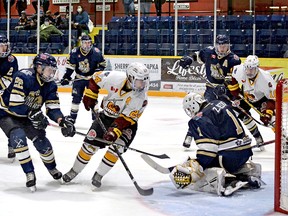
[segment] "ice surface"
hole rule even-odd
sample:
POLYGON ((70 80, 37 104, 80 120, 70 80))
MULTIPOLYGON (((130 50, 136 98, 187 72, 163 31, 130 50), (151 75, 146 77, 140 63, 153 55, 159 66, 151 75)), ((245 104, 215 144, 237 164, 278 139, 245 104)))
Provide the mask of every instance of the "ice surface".
MULTIPOLYGON (((141 158, 139 153, 128 150, 123 156, 139 186, 145 188, 154 187, 154 194, 146 197, 139 195, 132 182, 119 160, 115 167, 102 179, 102 187, 96 191, 91 191, 91 179, 106 150, 101 150, 95 154, 84 170, 68 185, 62 185, 52 178, 42 163, 38 153, 30 141, 29 148, 33 161, 37 178, 37 192, 33 193, 29 192, 25 186, 25 176, 18 162, 9 163, 7 159, 7 140, 1 131, 0 166, 0 216, 9 216, 23 215, 32 216, 42 216, 61 215, 70 216, 74 215, 125 216, 131 215, 140 216, 156 216, 164 215, 177 216, 230 215, 237 216, 251 215, 255 216, 268 215, 280 215, 273 212, 274 179, 274 144, 268 145, 265 152, 254 152, 253 161, 262 164, 263 172, 263 180, 268 184, 257 190, 242 190, 229 197, 219 197, 213 194, 182 190, 176 190, 170 181, 168 176, 157 172, 146 164, 141 158)), ((167 153, 172 159, 154 159, 164 166, 170 166, 182 162, 189 156, 194 157, 196 148, 194 144, 189 151, 183 149, 182 143, 186 133, 188 118, 182 109, 182 98, 149 97, 149 104, 139 122, 138 133, 131 147, 155 154, 167 153)), ((64 173, 70 169, 81 146, 84 137, 76 135, 72 138, 63 137, 59 128, 55 127, 47 127, 47 135, 53 146, 58 169, 64 173)), ((77 130, 84 133, 88 130, 92 121, 90 113, 81 105, 76 125, 77 130)), ((61 107, 64 114, 68 115, 70 110, 71 98, 69 93, 60 93, 61 107)), ((274 134, 270 129, 259 126, 265 140, 274 139, 274 134)))

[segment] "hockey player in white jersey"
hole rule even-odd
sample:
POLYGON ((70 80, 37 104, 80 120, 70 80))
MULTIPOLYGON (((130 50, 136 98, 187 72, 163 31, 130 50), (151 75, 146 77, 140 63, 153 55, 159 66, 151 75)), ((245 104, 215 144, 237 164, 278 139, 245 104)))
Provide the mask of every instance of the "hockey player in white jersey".
MULTIPOLYGON (((92 124, 84 140, 84 142, 77 156, 73 166, 63 177, 64 182, 69 182, 77 176, 84 168, 94 154, 100 149, 106 147, 105 143, 95 139, 99 138, 104 140, 103 141, 115 142, 117 139, 117 144, 119 143, 127 147, 132 143, 137 131, 137 122, 147 105, 147 93, 149 86, 149 72, 145 65, 136 62, 130 64, 127 68, 126 72, 114 71, 106 71, 96 72, 90 80, 89 85, 84 94, 83 101, 84 105, 87 110, 93 109, 97 103, 99 89, 105 89, 108 91, 108 95, 104 97, 101 104, 102 112, 99 112, 99 119, 96 119, 92 124), (107 129, 106 133, 103 128, 103 124, 107 129)), ((118 160, 118 156, 114 149, 114 145, 109 147, 97 169, 92 179, 92 185, 98 188, 101 186, 101 178, 108 173, 118 160)), ((116 146, 121 154, 126 151, 124 147, 116 146)))
POLYGON ((248 112, 252 107, 258 110, 258 112, 260 115, 260 119, 265 126, 272 125, 275 119, 275 107, 276 87, 276 83, 270 73, 259 68, 259 58, 255 55, 249 55, 246 59, 244 63, 235 67, 232 74, 232 81, 230 86, 228 87, 232 95, 237 99, 242 99, 238 96, 243 95, 244 99, 248 101, 249 104, 245 103, 240 103, 240 106, 248 112), (242 89, 239 87, 242 86, 242 89))
POLYGON ((170 174, 170 178, 177 189, 189 188, 193 190, 216 193, 225 196, 230 195, 235 191, 247 184, 258 189, 261 184, 261 165, 251 162, 247 162, 253 154, 251 148, 251 139, 246 136, 244 129, 235 114, 232 107, 224 102, 219 100, 215 100, 208 102, 200 95, 196 93, 189 93, 184 98, 183 103, 183 107, 187 115, 191 118, 188 124, 189 128, 185 140, 189 145, 193 138, 198 148, 195 159, 189 158, 185 162, 174 167, 170 174))

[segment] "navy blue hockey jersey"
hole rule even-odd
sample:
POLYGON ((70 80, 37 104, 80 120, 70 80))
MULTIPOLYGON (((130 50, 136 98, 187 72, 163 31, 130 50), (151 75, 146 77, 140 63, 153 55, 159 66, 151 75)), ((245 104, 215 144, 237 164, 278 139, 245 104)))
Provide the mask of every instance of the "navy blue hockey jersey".
POLYGON ((3 93, 0 97, 1 106, 0 107, 0 116, 3 116, 9 114, 20 117, 27 117, 30 110, 35 109, 41 109, 42 105, 45 104, 47 114, 49 118, 56 122, 58 118, 63 117, 60 107, 59 97, 57 91, 57 86, 54 81, 50 82, 43 82, 40 78, 38 74, 31 68, 27 68, 19 71, 14 74, 13 79, 10 85, 5 89, 3 93))
POLYGON ((10 55, 4 58, 0 58, 0 90, 7 88, 7 87, 11 82, 13 74, 18 71, 18 63, 17 59, 14 55, 10 54, 10 55))

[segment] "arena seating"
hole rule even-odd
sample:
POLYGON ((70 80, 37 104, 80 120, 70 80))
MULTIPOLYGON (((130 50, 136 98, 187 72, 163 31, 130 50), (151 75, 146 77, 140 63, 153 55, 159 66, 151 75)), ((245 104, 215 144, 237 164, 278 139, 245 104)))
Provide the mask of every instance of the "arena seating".
MULTIPOLYGON (((282 57, 285 51, 286 45, 288 42, 288 17, 284 15, 259 15, 255 16, 245 15, 222 15, 217 17, 217 34, 225 34, 231 37, 231 49, 241 57, 244 57, 252 53, 253 47, 253 32, 252 28, 254 23, 256 24, 256 53, 261 57, 282 57)), ((140 50, 141 55, 174 55, 174 46, 166 43, 174 44, 174 17, 170 16, 155 17, 151 16, 149 17, 141 17, 140 50)), ((177 55, 183 55, 205 45, 213 45, 213 39, 214 35, 213 28, 214 27, 213 16, 178 16, 178 30, 177 34, 178 38, 177 55)), ((105 37, 107 46, 112 43, 117 43, 117 38, 121 37, 120 42, 122 46, 126 43, 137 44, 137 17, 132 18, 122 17, 113 17, 108 24, 108 30, 104 33, 110 35, 109 31, 116 30, 112 37, 105 37), (129 33, 132 37, 126 37, 129 33)), ((120 54, 129 53, 127 51, 123 52, 117 45, 117 51, 109 47, 110 53, 120 54)), ((101 38, 101 30, 97 37, 101 38)), ((134 46, 132 51, 130 53, 135 53, 134 46)))

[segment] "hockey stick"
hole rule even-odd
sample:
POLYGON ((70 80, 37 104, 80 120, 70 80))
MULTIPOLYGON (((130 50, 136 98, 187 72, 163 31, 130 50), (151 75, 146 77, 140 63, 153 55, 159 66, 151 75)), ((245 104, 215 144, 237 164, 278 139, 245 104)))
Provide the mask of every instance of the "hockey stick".
MULTIPOLYGON (((168 174, 173 170, 175 166, 167 167, 169 168, 165 167, 164 167, 156 162, 147 155, 142 154, 141 156, 142 158, 146 163, 157 171, 163 174, 168 174)), ((265 142, 260 145, 254 145, 250 147, 252 148, 256 148, 264 146, 275 142, 275 140, 272 140, 265 142)), ((234 147, 230 149, 236 148, 237 147, 234 147)))
MULTIPOLYGON (((161 159, 169 159, 170 157, 166 154, 162 154, 158 155, 150 153, 143 151, 130 147, 124 146, 123 144, 117 143, 115 141, 115 143, 108 141, 105 140, 101 138, 95 137, 94 140, 107 144, 108 146, 113 144, 118 145, 124 148, 125 149, 148 155, 154 157, 161 159)), ((85 137, 87 134, 77 131, 75 131, 75 134, 80 135, 85 137)), ((49 126, 57 127, 61 127, 55 124, 49 123, 49 126)), ((93 145, 92 143, 91 145, 93 145)))
MULTIPOLYGON (((154 189, 152 188, 144 189, 140 187, 134 178, 134 177, 131 172, 123 158, 121 154, 115 145, 112 145, 118 157, 121 161, 125 169, 129 176, 136 188, 140 195, 147 196, 153 194, 154 189)), ((100 118, 98 113, 96 113, 96 111, 92 109, 92 111, 95 116, 101 127, 104 132, 107 132, 107 130, 105 126, 100 118)))

